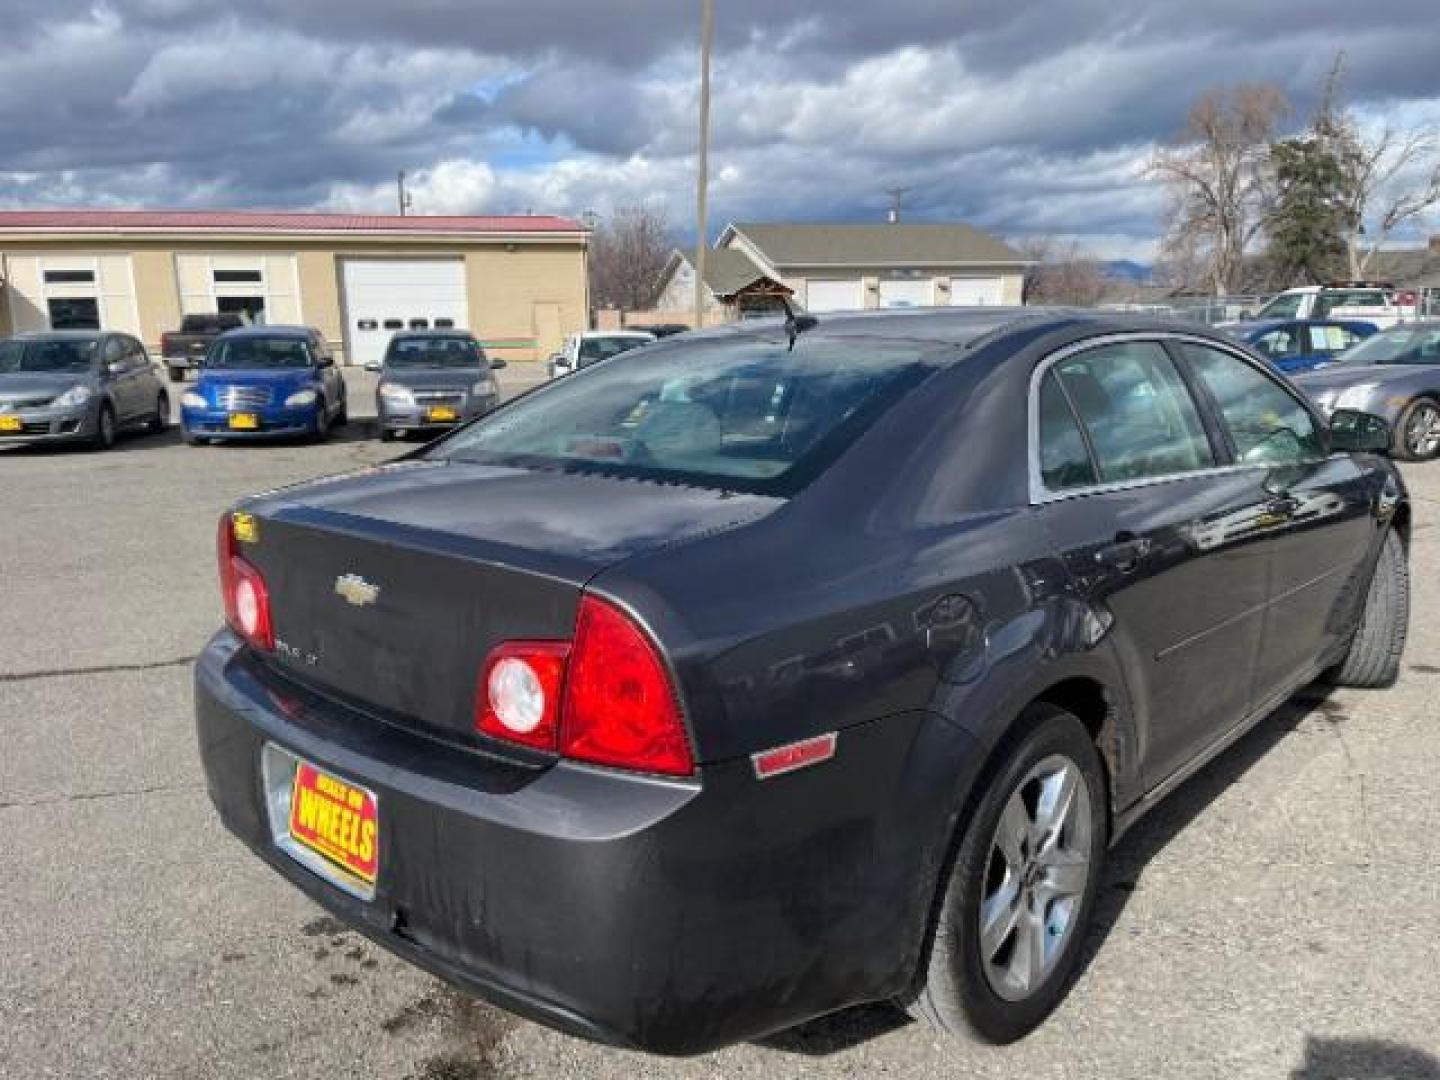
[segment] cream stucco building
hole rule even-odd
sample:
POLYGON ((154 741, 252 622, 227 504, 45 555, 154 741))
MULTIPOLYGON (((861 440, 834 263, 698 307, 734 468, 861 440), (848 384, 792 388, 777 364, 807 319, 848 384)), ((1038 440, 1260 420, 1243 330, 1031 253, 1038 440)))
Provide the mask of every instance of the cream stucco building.
POLYGON ((478 217, 379 216, 258 212, 0 211, 0 333, 67 328, 102 328, 129 331, 158 352, 162 333, 177 328, 184 313, 237 311, 252 321, 305 324, 319 328, 350 364, 375 356, 396 328, 468 327, 497 355, 517 359, 542 359, 588 322, 587 232, 572 220, 542 216, 478 217))

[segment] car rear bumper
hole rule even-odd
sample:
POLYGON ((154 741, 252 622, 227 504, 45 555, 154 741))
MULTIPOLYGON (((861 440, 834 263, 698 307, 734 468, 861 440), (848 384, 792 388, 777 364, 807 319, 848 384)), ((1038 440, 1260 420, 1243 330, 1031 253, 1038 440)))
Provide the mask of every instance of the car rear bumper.
POLYGON ((834 761, 762 783, 746 761, 705 767, 703 781, 661 780, 565 763, 537 770, 431 741, 369 719, 278 675, 222 630, 195 668, 198 737, 211 797, 225 825, 271 866, 341 919, 402 957, 504 1008, 581 1037, 662 1053, 689 1054, 774 1031, 845 1006, 901 994, 914 972, 933 889, 915 887, 932 852, 913 840, 925 831, 896 805, 925 720, 903 716, 848 732, 834 761), (267 743, 374 792, 379 805, 379 869, 372 900, 359 899, 288 856, 274 840, 261 763, 267 743))
POLYGON ((256 430, 233 429, 229 426, 231 413, 227 410, 210 410, 187 407, 182 409, 182 427, 186 435, 204 438, 246 440, 289 437, 311 433, 315 430, 317 411, 314 407, 303 409, 281 409, 269 408, 254 412, 261 426, 256 430))

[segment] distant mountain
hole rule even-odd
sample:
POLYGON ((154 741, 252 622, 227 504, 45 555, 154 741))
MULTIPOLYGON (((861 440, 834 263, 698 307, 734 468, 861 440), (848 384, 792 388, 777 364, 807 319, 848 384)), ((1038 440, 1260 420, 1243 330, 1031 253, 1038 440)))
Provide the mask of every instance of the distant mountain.
POLYGON ((1153 275, 1153 267, 1130 260, 1114 260, 1103 263, 1103 267, 1107 276, 1115 280, 1141 284, 1149 283, 1153 275))

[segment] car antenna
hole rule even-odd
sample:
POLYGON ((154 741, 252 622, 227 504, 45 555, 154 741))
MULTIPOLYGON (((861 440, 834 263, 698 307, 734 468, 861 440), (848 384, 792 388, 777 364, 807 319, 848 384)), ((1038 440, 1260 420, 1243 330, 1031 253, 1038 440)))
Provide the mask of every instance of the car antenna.
POLYGON ((797 315, 788 300, 782 296, 779 301, 786 314, 786 319, 784 327, 789 342, 788 351, 793 351, 799 335, 815 328, 819 323, 818 317, 807 314, 801 314, 797 315))

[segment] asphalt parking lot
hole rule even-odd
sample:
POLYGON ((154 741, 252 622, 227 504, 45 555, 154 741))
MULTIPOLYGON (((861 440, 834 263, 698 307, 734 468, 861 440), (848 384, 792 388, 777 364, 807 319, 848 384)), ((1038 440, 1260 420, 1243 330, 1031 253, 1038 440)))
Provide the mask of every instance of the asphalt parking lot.
MULTIPOLYGON (((1440 795, 1440 635, 1428 614, 1440 607, 1440 465, 1406 469, 1415 503, 1414 614, 1403 679, 1393 691, 1304 696, 1267 721, 1135 828, 1112 857, 1086 972, 1053 1020, 1021 1044, 1000 1050, 948 1043, 886 1006, 861 1009, 699 1059, 669 1062, 587 1045, 463 998, 342 929, 222 832, 206 799, 193 742, 189 663, 220 620, 213 562, 215 518, 231 500, 250 492, 395 456, 360 416, 330 444, 186 448, 175 433, 124 440, 114 452, 0 451, 0 905, 0 1077, 355 1077, 463 1080, 491 1077, 923 1076, 936 1077, 1440 1077, 1440 795)), ((500 375, 509 391, 535 376, 512 366, 500 375)), ((353 400, 369 404, 363 377, 353 400)))

